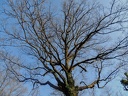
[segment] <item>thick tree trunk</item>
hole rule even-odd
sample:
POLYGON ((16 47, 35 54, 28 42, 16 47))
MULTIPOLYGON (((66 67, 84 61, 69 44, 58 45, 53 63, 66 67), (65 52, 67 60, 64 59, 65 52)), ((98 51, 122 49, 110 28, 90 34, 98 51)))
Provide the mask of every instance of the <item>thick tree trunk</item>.
POLYGON ((65 95, 66 96, 78 96, 78 91, 73 89, 69 89, 71 90, 66 90, 68 91, 64 93, 65 95))
POLYGON ((65 95, 66 96, 78 96, 78 91, 79 93, 78 88, 79 87, 75 86, 74 80, 71 73, 68 73, 67 76, 67 84, 65 84, 63 91, 63 92, 65 95))

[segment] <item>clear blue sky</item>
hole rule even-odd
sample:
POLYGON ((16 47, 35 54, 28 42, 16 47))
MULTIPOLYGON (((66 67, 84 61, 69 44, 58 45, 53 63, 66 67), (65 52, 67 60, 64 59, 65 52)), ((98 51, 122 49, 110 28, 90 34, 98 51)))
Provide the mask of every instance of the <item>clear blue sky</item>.
MULTIPOLYGON (((121 78, 120 77, 118 78, 117 79, 112 81, 112 82, 107 85, 112 87, 112 91, 113 89, 115 93, 115 89, 118 93, 119 90, 124 93, 124 96, 126 96, 127 92, 123 91, 123 88, 119 81, 120 81, 121 78)), ((46 87, 40 87, 41 94, 40 92, 41 95, 39 96, 50 96, 50 93, 48 93, 52 91, 50 87, 48 86, 44 86, 46 87)), ((60 6, 59 8, 60 4, 60 0, 51 0, 51 3, 52 7, 58 10, 59 10, 60 6)), ((103 3, 103 4, 107 5, 108 1, 106 0, 107 1, 99 0, 98 1, 103 3)), ((0 0, 0 6, 4 5, 2 3, 6 0, 0 0)), ((99 91, 98 94, 100 94, 100 91, 102 92, 102 90, 96 89, 99 91)), ((29 85, 28 83, 27 86, 29 86, 29 85)), ((1 32, 0 34, 1 36, 1 32)), ((0 14, 0 16, 1 16, 1 15, 0 14)), ((12 48, 12 50, 13 50, 13 49, 12 48)), ((17 53, 17 52, 16 51, 16 53, 17 53)), ((123 74, 122 73, 122 75, 123 75, 123 74)), ((29 87, 29 88, 30 88, 31 87, 29 87)), ((101 93, 101 94, 102 94, 103 93, 101 93)), ((83 94, 83 96, 84 96, 84 95, 83 94)))

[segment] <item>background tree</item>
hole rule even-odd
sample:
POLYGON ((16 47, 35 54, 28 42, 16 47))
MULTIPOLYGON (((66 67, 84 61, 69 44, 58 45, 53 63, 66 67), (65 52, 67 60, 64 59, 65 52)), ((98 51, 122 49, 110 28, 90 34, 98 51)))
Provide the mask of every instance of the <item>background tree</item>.
POLYGON ((124 74, 126 78, 121 80, 121 84, 123 85, 125 90, 127 91, 128 89, 128 73, 126 71, 124 74))
POLYGON ((1 73, 0 76, 1 74, 0 81, 0 96, 25 96, 25 95, 27 92, 26 88, 21 84, 23 83, 20 83, 17 81, 13 79, 8 79, 10 78, 4 77, 1 73))
POLYGON ((0 64, 0 96, 26 96, 27 94, 27 89, 24 85, 23 87, 24 84, 20 82, 19 83, 14 76, 13 79, 10 73, 9 70, 7 70, 6 66, 2 60, 1 60, 3 57, 2 53, 1 55, 2 52, 0 52, 0 61, 1 61, 0 64))
MULTIPOLYGON (((24 50, 27 54, 25 58, 28 58, 32 61, 34 61, 30 63, 26 61, 20 62, 16 62, 14 58, 10 58, 10 56, 5 56, 5 63, 9 66, 8 69, 20 82, 30 81, 33 83, 33 87, 41 85, 48 85, 52 88, 61 92, 66 96, 78 96, 79 92, 90 88, 94 88, 96 84, 98 88, 102 88, 115 77, 116 74, 121 67, 124 66, 123 62, 123 58, 128 54, 128 48, 127 37, 119 34, 126 34, 126 23, 128 19, 127 10, 128 6, 116 0, 112 0, 110 6, 105 7, 97 3, 92 3, 91 1, 83 0, 79 1, 75 0, 66 0, 62 1, 62 5, 59 6, 60 10, 56 12, 50 7, 49 3, 44 0, 8 0, 6 7, 3 12, 7 15, 4 17, 9 17, 8 21, 9 21, 11 17, 11 26, 9 22, 5 25, 3 25, 3 31, 2 35, 9 36, 3 39, 9 41, 0 42, 4 45, 8 45, 14 47, 20 48, 24 50), (16 65, 21 70, 13 70, 16 65), (31 56, 32 60, 28 57, 31 56)), ((18 59, 21 61, 24 59, 20 58, 18 59)), ((21 51, 17 52, 21 54, 21 51)), ((13 56, 17 58, 19 57, 13 56)))

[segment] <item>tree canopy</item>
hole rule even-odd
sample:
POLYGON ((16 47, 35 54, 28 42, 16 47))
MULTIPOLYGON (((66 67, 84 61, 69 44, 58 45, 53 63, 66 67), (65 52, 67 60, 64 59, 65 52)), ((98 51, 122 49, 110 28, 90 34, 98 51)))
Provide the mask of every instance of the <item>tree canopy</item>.
MULTIPOLYGON (((17 49, 22 49, 26 55, 27 60, 34 61, 30 63, 26 61, 24 63, 23 59, 10 53, 4 56, 8 69, 20 82, 24 82, 29 81, 33 83, 33 87, 41 85, 42 86, 47 85, 56 90, 62 92, 66 96, 78 96, 81 91, 93 88, 97 85, 97 88, 102 88, 115 77, 120 68, 125 65, 123 62, 125 57, 127 57, 128 53, 128 45, 127 41, 128 37, 126 24, 128 20, 128 6, 116 0, 112 0, 109 6, 105 7, 97 2, 93 2, 85 0, 78 1, 76 0, 64 0, 60 6, 59 5, 60 10, 56 12, 55 8, 51 8, 50 4, 44 0, 8 0, 6 7, 3 12, 7 18, 7 22, 11 21, 11 25, 10 23, 3 24, 3 35, 8 37, 2 37, 3 42, 1 42, 1 45, 8 49, 14 47, 17 49), (19 68, 19 70, 14 70, 15 67, 19 68), (28 58, 31 56, 32 59, 28 58)), ((23 53, 19 51, 20 55, 23 53)))

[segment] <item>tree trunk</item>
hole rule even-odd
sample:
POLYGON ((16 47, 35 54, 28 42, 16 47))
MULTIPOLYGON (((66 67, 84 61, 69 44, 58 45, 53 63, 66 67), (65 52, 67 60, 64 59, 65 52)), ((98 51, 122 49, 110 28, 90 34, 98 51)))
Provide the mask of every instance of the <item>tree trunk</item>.
POLYGON ((67 76, 67 83, 63 90, 63 92, 65 95, 66 96, 78 96, 79 90, 78 92, 78 88, 79 87, 75 86, 74 80, 71 73, 68 73, 67 76))
POLYGON ((78 96, 78 91, 74 90, 71 89, 71 90, 65 93, 65 96, 78 96))

